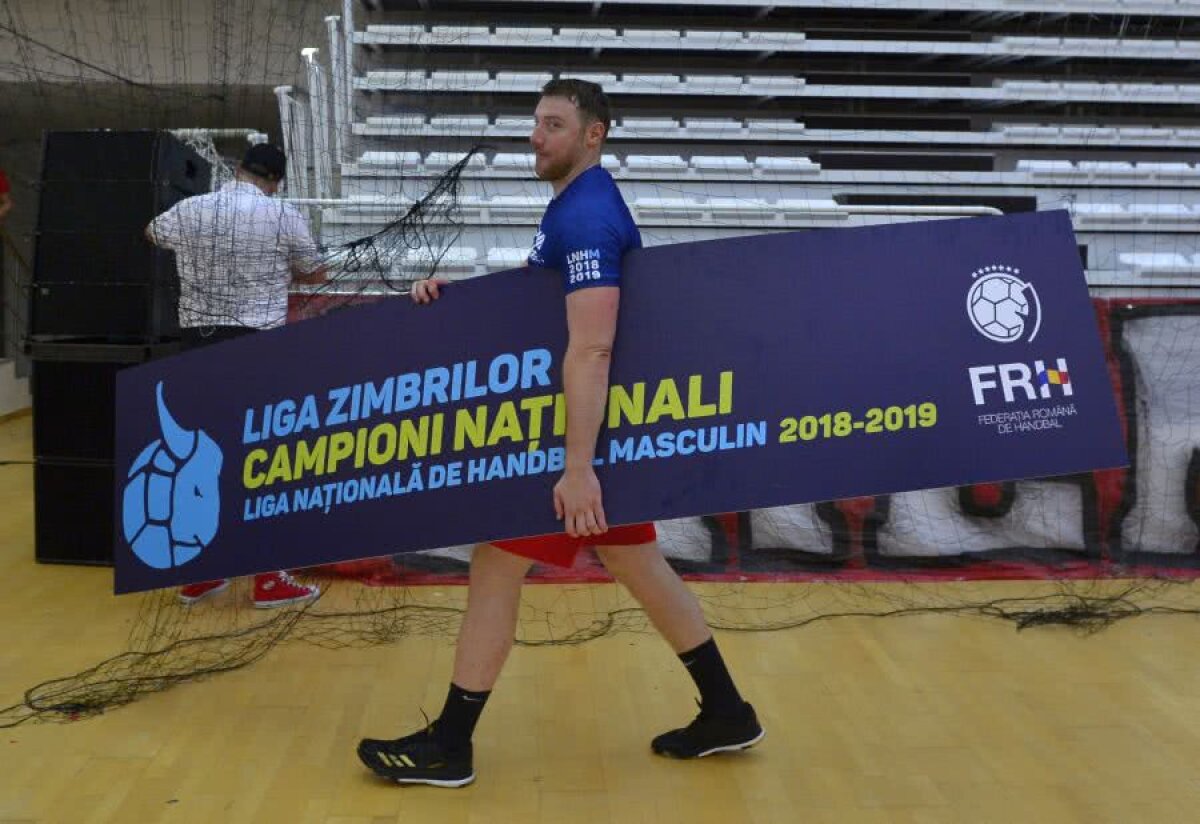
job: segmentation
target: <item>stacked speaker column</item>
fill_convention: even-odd
[[[32,382],[34,422],[36,559],[45,562],[111,564],[114,529],[115,482],[113,460],[115,417],[115,377],[117,370],[178,351],[177,297],[178,281],[173,254],[150,244],[143,231],[152,219],[186,197],[209,191],[209,163],[165,131],[83,131],[46,133],[45,138],[27,348],[33,360]]]

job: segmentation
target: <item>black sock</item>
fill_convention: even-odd
[[[434,733],[443,744],[451,749],[458,749],[469,744],[475,728],[491,691],[471,692],[451,683],[441,714],[434,724]]]
[[[679,655],[701,694],[701,700],[704,711],[709,714],[726,715],[740,715],[744,702],[733,681],[714,639],[710,639],[696,647]]]

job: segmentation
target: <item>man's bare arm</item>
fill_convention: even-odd
[[[607,530],[600,485],[592,465],[607,398],[610,363],[618,315],[620,291],[618,287],[593,287],[575,291],[567,296],[568,347],[563,364],[564,388],[567,409],[566,464],[564,473],[554,490],[556,512],[568,533],[574,536],[599,534]]]

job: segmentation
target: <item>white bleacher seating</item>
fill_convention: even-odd
[[[1106,47],[1110,50],[1117,46],[1120,41],[1111,39],[1099,38],[1077,37],[1071,37],[1069,38],[1053,38],[1054,42],[1068,44],[1076,46],[1093,46]]]
[[[428,88],[432,82],[424,71],[370,70],[358,82],[363,88],[376,89],[421,89]]]
[[[370,116],[365,121],[370,125],[385,125],[394,128],[405,128],[420,129],[424,127],[427,121],[426,114],[406,113],[397,115],[379,116]]]
[[[580,72],[569,72],[563,71],[560,76],[584,80],[599,84],[607,91],[618,83],[617,75],[610,73]]]
[[[554,36],[553,30],[548,27],[496,27],[495,32],[496,39],[510,46],[545,46]]]
[[[1016,137],[1029,138],[1056,138],[1059,134],[1059,127],[1055,126],[1041,125],[1013,124],[1007,124],[999,127],[1004,134]]]
[[[746,43],[765,49],[773,49],[804,44],[807,35],[801,32],[761,31],[747,31],[744,38]]]
[[[620,87],[625,93],[636,94],[659,94],[667,92],[677,92],[681,90],[681,80],[679,76],[674,74],[659,74],[627,73],[622,75]]]
[[[1144,217],[1153,222],[1164,223],[1191,223],[1195,221],[1200,221],[1200,213],[1195,212],[1183,203],[1158,202],[1154,203],[1136,203],[1131,205],[1131,211],[1138,216]]]
[[[825,199],[803,199],[781,198],[773,204],[781,216],[784,222],[790,225],[809,225],[827,222],[845,221],[849,216],[836,201]]]
[[[487,115],[436,115],[430,118],[430,125],[432,129],[443,132],[473,135],[481,134],[489,127],[489,120]]]
[[[529,25],[497,26],[493,30],[488,27],[456,24],[409,25],[369,24],[358,36],[361,42],[379,44],[416,44],[428,46],[486,46],[504,48],[576,47],[667,50],[682,48],[701,50],[737,49],[744,51],[794,50],[802,47],[807,39],[803,32],[680,29],[646,29],[627,27],[622,32],[615,28],[566,26],[559,28],[557,35],[551,27]],[[1055,42],[1048,38],[1032,38],[1033,46]]]
[[[1194,51],[1198,45],[1193,41],[1183,41],[1176,39],[1155,39],[1123,38],[1118,41],[1120,50],[1148,53],[1154,56],[1161,56],[1166,57],[1183,49]],[[1099,48],[1111,50],[1112,46],[1112,40],[1099,40]]]
[[[361,156],[359,162],[364,165],[377,166],[393,168],[413,168],[419,166],[421,162],[421,156],[419,152],[411,151],[402,152],[396,151],[365,151]]]
[[[1113,85],[1123,96],[1133,99],[1144,97],[1174,97],[1182,89],[1174,84],[1126,83],[1119,83]]]
[[[628,155],[625,159],[625,167],[631,173],[663,173],[682,174],[686,173],[688,166],[687,161],[677,155]]]
[[[1117,131],[1119,139],[1124,142],[1145,141],[1152,141],[1157,142],[1172,136],[1172,130],[1154,127],[1118,127]],[[1178,130],[1174,130],[1177,136]]]
[[[1011,47],[1015,49],[1022,49],[1061,42],[1061,38],[1057,38],[1034,36],[1001,36],[995,38],[993,42],[1007,47]]]
[[[532,114],[527,115],[497,115],[494,121],[496,127],[502,129],[507,129],[514,128],[529,131],[533,129],[533,123]]]
[[[702,219],[705,210],[702,201],[694,198],[662,197],[640,197],[633,203],[639,218],[669,221],[696,221]]]
[[[1138,162],[1137,167],[1141,172],[1151,175],[1155,178],[1165,180],[1192,178],[1200,178],[1200,166],[1190,164],[1183,162]]]
[[[696,155],[690,158],[689,165],[702,176],[706,174],[716,173],[733,174],[749,177],[754,167],[743,155],[718,155],[714,156]]]
[[[551,78],[551,74],[547,72],[517,72],[497,72],[494,85],[495,91],[506,92],[538,92]]]
[[[1060,136],[1065,140],[1082,143],[1115,138],[1118,134],[1116,128],[1093,126],[1062,126],[1059,131]]]
[[[707,204],[714,221],[720,223],[733,221],[737,223],[758,222],[765,223],[774,222],[779,213],[778,207],[764,198],[749,198],[721,196],[709,198]]]
[[[547,204],[547,198],[521,195],[496,195],[487,199],[482,205],[486,207],[491,217],[500,218],[518,219],[536,223],[545,211]]]
[[[1075,217],[1084,223],[1120,223],[1137,221],[1139,217],[1121,204],[1108,202],[1075,202],[1071,209]]]
[[[477,248],[472,247],[452,246],[442,250],[435,250],[425,247],[409,252],[399,259],[393,261],[393,267],[399,269],[401,274],[412,275],[423,275],[428,273],[435,260],[437,261],[437,275],[453,278],[473,275],[478,256]]]
[[[746,41],[744,34],[739,32],[723,31],[710,31],[690,30],[684,32],[683,47],[690,49],[719,50],[743,45]]]
[[[672,118],[654,117],[624,117],[621,121],[621,126],[624,136],[637,136],[642,135],[650,137],[675,136],[679,132],[680,126],[679,121]]]
[[[447,170],[462,159],[466,153],[448,152],[430,152],[425,156],[424,165],[426,172],[441,173]],[[464,170],[474,171],[486,167],[486,159],[482,154],[476,153],[469,160]]]
[[[519,268],[526,265],[529,253],[529,248],[507,247],[494,247],[488,249],[486,260],[487,267],[493,270]]]
[[[1083,146],[1107,144],[1116,146],[1136,142],[1168,143],[1178,130],[1148,127],[1107,127],[1096,125],[1068,125],[1058,126],[1039,124],[995,124],[992,129],[1014,139],[1051,139],[1065,141]],[[1196,137],[1200,137],[1199,131]]]
[[[1063,160],[1019,159],[1015,168],[1019,172],[1025,172],[1035,176],[1074,177],[1085,177],[1085,173],[1081,172],[1071,161]]]
[[[559,35],[559,42],[587,47],[601,47],[615,42],[618,38],[617,30],[612,28],[561,28]]]
[[[1149,273],[1193,273],[1200,274],[1200,255],[1194,260],[1190,260],[1184,255],[1176,253],[1120,253],[1118,257],[1120,264],[1140,272]]]
[[[838,4],[778,6],[749,0],[692,8],[683,0],[646,4],[563,0],[486,3],[486,13],[452,12],[450,4],[360,2],[367,20],[403,20],[406,25],[363,25],[349,34],[353,97],[343,142],[341,190],[349,202],[326,210],[330,235],[362,236],[396,213],[384,200],[418,198],[427,181],[460,160],[471,142],[487,142],[487,155],[472,159],[461,197],[461,249],[451,250],[441,271],[467,275],[519,265],[552,190],[536,181],[528,144],[535,94],[551,76],[578,77],[600,83],[615,99],[617,116],[603,164],[619,180],[637,219],[649,221],[648,244],[831,225],[865,225],[913,218],[837,205],[857,192],[935,198],[958,192],[975,203],[990,195],[1035,200],[1039,209],[1068,207],[1098,284],[1200,289],[1200,205],[1200,119],[1186,115],[1188,104],[1200,101],[1200,80],[1187,75],[1184,64],[1200,60],[1200,43],[1163,20],[1136,32],[1084,26],[1084,15],[1118,13],[1071,0],[1062,8],[1035,9],[1029,0],[976,0],[951,4],[962,36],[936,37],[946,8],[928,0],[891,9],[877,0],[855,0],[849,17]],[[986,156],[996,161],[988,170],[821,169],[817,152],[878,152]],[[1200,0],[1122,0],[1123,13],[1199,19],[1170,9]],[[809,85],[796,58],[809,54],[830,73]],[[886,67],[908,60],[927,80],[891,80]],[[977,11],[1004,17],[1004,25],[973,26],[967,18]],[[849,61],[864,67],[860,84],[835,79]],[[1037,15],[1065,14],[1081,25],[1045,27]],[[823,119],[820,128],[805,128],[804,112]],[[822,28],[812,39],[803,31],[810,23]],[[1082,59],[1095,71],[1073,71]],[[456,18],[469,24],[427,22]]]
[[[1036,81],[1000,81],[997,87],[1008,95],[1017,96],[1026,95],[1040,97],[1059,88],[1059,83]]]
[[[464,41],[470,39],[484,39],[490,36],[491,30],[485,26],[470,26],[451,24],[438,24],[430,27],[429,32],[435,42],[444,43],[452,43]]]
[[[1078,160],[1076,166],[1080,172],[1088,173],[1097,178],[1126,178],[1139,177],[1143,174],[1130,162],[1120,161],[1104,161]]]
[[[429,30],[427,26],[420,25],[368,24],[365,29],[365,33],[370,34],[385,35],[395,37],[415,37],[428,35]]]
[[[688,94],[737,94],[741,92],[744,82],[743,77],[736,75],[721,75],[689,74],[684,79]]]
[[[749,139],[770,139],[782,136],[804,134],[806,130],[805,124],[793,120],[777,119],[765,119],[747,118],[746,123]]]
[[[829,221],[839,221],[846,218],[846,214],[833,200],[788,198],[779,199],[718,197],[708,199],[708,208],[715,222],[758,223],[771,223],[782,221],[793,224]]]
[[[754,170],[764,177],[787,176],[801,174],[814,174],[820,172],[820,167],[807,157],[788,157],[760,156],[754,160]]]
[[[627,28],[623,34],[624,45],[628,47],[642,45],[648,45],[657,46],[667,44],[678,44],[682,38],[682,32],[678,29],[664,29],[654,30]]]
[[[496,153],[492,158],[489,166],[493,171],[512,172],[518,172],[524,174],[532,173],[533,167],[533,159],[531,154],[525,153]]]
[[[491,80],[489,73],[485,71],[469,71],[437,70],[431,73],[432,87],[439,89],[469,91],[476,90],[488,85]],[[420,88],[421,84],[417,84],[415,88]]]
[[[474,264],[478,257],[477,249],[470,247],[451,246],[440,253],[439,260],[444,264],[452,265],[459,264]]]
[[[805,85],[804,78],[792,76],[770,76],[752,75],[747,77],[746,81],[743,85],[743,91],[748,94],[776,95],[801,92]]]
[[[686,139],[725,138],[739,135],[745,128],[741,121],[727,118],[695,118],[687,117],[684,124],[684,135]]]

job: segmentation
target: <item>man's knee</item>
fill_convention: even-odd
[[[496,579],[503,578],[523,579],[533,562],[529,559],[521,557],[488,543],[480,543],[474,549],[471,562],[471,574],[473,578],[481,575]]]
[[[629,574],[636,574],[640,571],[653,568],[665,562],[658,548],[657,542],[628,546],[596,546],[596,556],[617,579]]]

